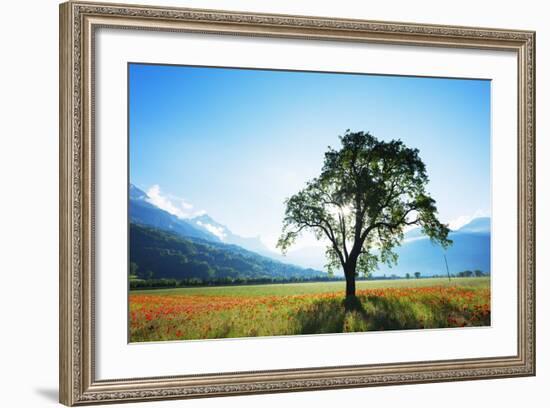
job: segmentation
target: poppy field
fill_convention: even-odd
[[[129,295],[129,342],[136,342],[205,339],[372,331],[483,326],[491,325],[490,294],[490,277],[477,278],[429,279],[362,281],[357,282],[357,295],[353,305],[346,304],[342,282],[328,282],[235,286],[202,287],[133,291]]]

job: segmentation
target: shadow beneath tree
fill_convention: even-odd
[[[300,310],[295,316],[298,332],[302,334],[313,334],[372,331],[413,329],[424,328],[425,323],[414,308],[409,304],[399,302],[378,297],[369,299],[355,297],[343,300],[339,299],[322,300],[314,303]]]
[[[346,312],[340,299],[331,299],[316,302],[298,311],[294,317],[298,327],[298,332],[301,334],[339,333],[343,331],[345,316]]]
[[[369,314],[369,330],[377,331],[380,330],[392,330],[415,329],[424,328],[425,322],[418,314],[416,308],[412,307],[410,303],[401,302],[380,297],[375,297],[368,300],[369,309],[373,309],[373,313]]]

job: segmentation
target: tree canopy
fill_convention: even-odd
[[[383,141],[376,138],[368,132],[352,132],[348,131],[340,138],[341,146],[339,150],[329,147],[325,154],[323,167],[320,175],[307,183],[303,189],[285,201],[286,208],[282,232],[277,245],[285,253],[303,231],[309,230],[319,239],[326,239],[327,268],[331,271],[341,267],[346,277],[346,295],[355,296],[355,278],[358,273],[370,274],[381,261],[390,265],[397,263],[397,254],[391,250],[402,242],[406,227],[417,225],[432,240],[445,248],[453,242],[448,239],[449,228],[438,220],[436,203],[426,190],[429,179],[418,149],[408,147],[400,140]]]

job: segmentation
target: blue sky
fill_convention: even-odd
[[[151,194],[159,205],[176,214],[185,217],[204,212],[241,236],[258,236],[271,247],[280,233],[284,209],[284,199],[299,191],[308,180],[318,175],[327,146],[339,147],[338,137],[347,129],[368,131],[380,139],[402,139],[408,146],[419,148],[430,178],[428,189],[437,202],[441,220],[458,226],[475,216],[490,216],[490,81],[367,75],[256,70],[129,64],[129,81],[130,181]]]

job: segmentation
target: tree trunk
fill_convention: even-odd
[[[346,282],[346,298],[355,297],[356,293],[355,272],[355,270],[349,270],[352,268],[346,268],[345,272]]]
[[[345,275],[346,279],[346,295],[344,300],[344,304],[346,312],[349,312],[359,310],[361,307],[356,295],[355,269],[348,265],[344,270]]]
[[[351,254],[346,263],[344,268],[344,272],[346,279],[346,296],[344,302],[346,312],[358,312],[364,317],[367,315],[362,305],[360,300],[356,297],[356,276],[357,256]]]

